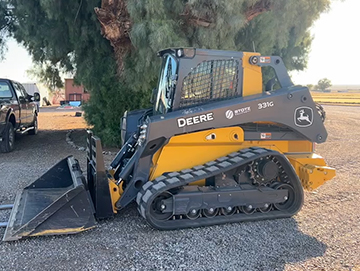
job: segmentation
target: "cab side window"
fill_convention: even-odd
[[[29,94],[28,94],[23,85],[19,84],[18,84],[24,95],[24,97],[28,97]]]
[[[21,88],[17,83],[13,82],[13,84],[16,94],[18,97],[19,101],[24,101],[26,96],[25,96],[24,92]]]

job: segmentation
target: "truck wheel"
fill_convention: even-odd
[[[2,138],[2,140],[0,143],[0,151],[3,152],[10,152],[14,149],[15,137],[15,133],[13,124],[10,122],[8,122],[5,127]]]
[[[33,129],[28,131],[28,134],[31,135],[36,135],[38,132],[38,124],[37,115],[34,116],[34,120],[32,126],[33,127],[35,128]]]

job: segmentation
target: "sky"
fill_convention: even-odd
[[[321,79],[326,77],[331,80],[333,85],[360,85],[360,67],[357,61],[356,53],[360,48],[360,35],[357,28],[360,26],[360,18],[359,14],[360,8],[360,0],[338,0],[332,3],[330,11],[321,15],[311,29],[311,33],[314,38],[312,43],[311,50],[308,60],[308,66],[306,70],[299,72],[291,72],[292,79],[295,84],[316,84]],[[8,50],[5,56],[5,60],[0,62],[0,77],[10,78],[23,83],[31,82],[35,82],[34,78],[29,77],[26,71],[33,66],[31,58],[25,49],[14,40],[7,41]],[[354,60],[351,59],[355,55]]]
[[[0,62],[0,78],[7,78],[18,81],[22,83],[27,83],[34,82],[37,81],[28,76],[26,71],[32,68],[33,64],[32,59],[24,47],[20,45],[13,39],[9,39],[6,44],[8,48],[3,61]]]
[[[358,31],[360,24],[360,18],[359,14],[360,8],[360,0],[346,0],[342,2],[338,0],[331,5],[331,10],[327,13],[322,14],[320,18],[312,27],[311,32],[314,38],[312,43],[311,50],[308,60],[308,68],[304,71],[291,73],[293,82],[297,84],[316,84],[321,79],[326,77],[331,80],[333,85],[360,85],[360,66],[357,62],[356,52],[360,49],[360,35]],[[353,61],[352,56],[355,56]]]

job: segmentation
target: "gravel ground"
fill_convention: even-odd
[[[191,270],[353,270],[360,270],[360,216],[357,208],[360,197],[359,167],[360,155],[358,144],[360,140],[360,107],[326,106],[327,116],[326,124],[329,134],[327,143],[317,146],[317,152],[325,157],[330,165],[337,169],[337,177],[313,192],[306,192],[304,208],[295,217],[288,219],[224,225],[177,231],[160,231],[152,229],[138,214],[134,204],[122,211],[112,220],[101,222],[96,229],[73,236],[41,237],[10,243],[0,243],[0,270]],[[76,150],[65,142],[66,130],[56,131],[43,126],[37,136],[24,136],[18,139],[16,150],[9,154],[0,154],[0,204],[12,202],[17,191],[37,178],[59,160],[71,154],[78,158],[85,170],[85,152]],[[0,212],[0,221],[6,219],[8,212]],[[0,235],[4,234],[4,229],[0,229]],[[105,158],[110,161],[109,155]]]

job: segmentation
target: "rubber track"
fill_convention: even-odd
[[[144,184],[137,196],[136,201],[138,205],[138,211],[147,221],[154,228],[166,230],[205,226],[234,222],[253,221],[267,219],[285,218],[290,217],[297,213],[301,209],[303,202],[303,190],[300,181],[288,159],[282,154],[278,152],[262,148],[254,147],[247,149],[243,149],[239,151],[195,167],[175,172],[167,173],[155,179]],[[275,156],[280,163],[288,177],[288,182],[293,186],[295,193],[295,203],[287,210],[282,211],[274,210],[267,213],[256,212],[250,215],[242,213],[238,213],[230,216],[218,215],[212,218],[200,217],[194,220],[187,219],[165,220],[158,220],[152,217],[150,211],[152,201],[159,195],[164,192],[171,189],[187,185],[195,181],[211,177],[246,164],[259,158],[269,156]]]

